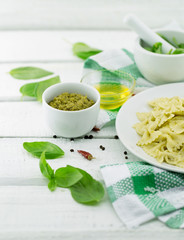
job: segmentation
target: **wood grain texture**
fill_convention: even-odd
[[[29,83],[47,79],[52,77],[54,76],[49,76],[41,79],[35,80],[18,80],[13,78],[9,73],[10,70],[14,68],[26,66],[33,66],[42,68],[52,72],[56,75],[59,75],[60,77],[61,82],[80,82],[82,74],[83,64],[83,62],[73,63],[67,62],[69,63],[60,63],[28,64],[6,64],[0,65],[0,101],[24,101],[29,100],[34,101],[35,99],[34,98],[26,97],[22,98],[22,96],[19,90],[22,85]]]
[[[114,163],[121,163],[126,161],[123,152],[125,151],[125,147],[121,143],[119,140],[113,139],[75,139],[75,141],[70,141],[70,139],[66,139],[40,138],[1,138],[0,141],[0,150],[1,154],[0,163],[0,185],[33,185],[37,184],[39,186],[45,184],[44,178],[42,176],[39,169],[39,159],[35,158],[30,154],[23,148],[23,142],[42,141],[48,141],[53,143],[59,146],[65,152],[65,156],[61,158],[53,160],[48,160],[52,168],[55,169],[68,165],[66,164],[81,168],[87,171],[91,174],[97,179],[102,180],[101,174],[99,172],[100,166],[102,165]],[[91,161],[87,160],[81,155],[76,150],[83,150],[88,151],[96,158]],[[100,148],[100,145],[104,145],[105,149],[103,152]],[[130,160],[132,157],[131,153],[129,153]],[[70,152],[70,149],[74,149],[74,152]],[[21,179],[23,180],[21,183]]]
[[[4,229],[0,233],[1,239],[23,239],[23,235],[27,239],[75,239],[80,240],[85,238],[90,239],[110,239],[128,239],[139,239],[143,239],[143,236],[151,240],[156,238],[165,240],[167,235],[168,235],[167,239],[173,239],[173,237],[180,240],[183,236],[183,230],[178,230],[172,231],[159,222],[153,221],[142,226],[135,230],[129,230],[125,228],[116,215],[107,197],[97,206],[87,206],[76,203],[71,197],[68,190],[62,190],[58,189],[52,193],[45,187],[0,187],[0,193],[4,195],[0,200],[0,209],[1,213],[0,218],[0,229]]]
[[[0,47],[0,145],[0,240],[72,240],[81,240],[85,239],[92,240],[120,240],[124,239],[128,240],[157,239],[168,240],[175,239],[179,240],[183,239],[183,231],[169,229],[163,224],[156,220],[149,222],[136,229],[130,230],[125,228],[116,215],[106,193],[102,202],[97,206],[85,206],[75,202],[67,189],[58,189],[52,193],[47,188],[47,180],[41,175],[38,164],[39,160],[33,157],[22,148],[23,141],[50,141],[61,147],[65,152],[65,157],[55,160],[50,160],[49,164],[55,169],[69,164],[84,169],[103,183],[100,171],[100,166],[106,164],[121,163],[126,161],[123,153],[125,149],[119,140],[112,139],[116,133],[113,123],[105,127],[98,133],[93,132],[94,138],[90,140],[79,138],[73,142],[68,139],[59,138],[53,139],[53,134],[44,123],[41,104],[31,99],[23,99],[28,101],[20,101],[19,87],[25,82],[13,79],[8,74],[9,70],[19,66],[34,65],[60,74],[62,81],[79,81],[81,75],[83,62],[73,56],[71,50],[71,45],[66,42],[64,38],[72,42],[81,41],[102,49],[108,49],[113,47],[120,48],[124,47],[131,50],[136,35],[130,32],[120,31],[34,31],[27,32],[1,32]],[[5,14],[3,19],[7,18],[3,26],[7,28],[11,27],[11,19],[8,19],[10,15],[14,17],[13,28],[48,28],[48,18],[52,17],[49,23],[52,28],[57,26],[61,27],[60,22],[53,23],[52,13],[56,15],[55,21],[58,20],[56,12],[60,14],[59,19],[64,19],[69,12],[66,7],[73,3],[75,7],[78,1],[66,1],[52,0],[54,1],[44,0],[44,10],[42,0],[30,1],[16,0],[16,6],[12,0],[1,1],[0,15]],[[81,15],[72,19],[78,25],[82,19],[84,24],[86,24],[84,20],[89,19],[92,13],[98,13],[97,6],[100,12],[106,1],[100,0],[97,5],[92,6],[88,18],[84,19],[79,5],[77,5]],[[76,152],[77,148],[91,152],[96,158],[89,162]],[[59,2],[65,4],[66,8],[58,9]],[[150,1],[144,4],[151,6],[156,2]],[[117,10],[121,1],[115,0]],[[100,150],[99,145],[105,146],[105,151]],[[105,11],[115,11],[108,6]],[[128,153],[129,160],[132,160],[132,154]],[[104,21],[102,14],[102,23],[99,23],[99,29]],[[0,20],[0,30],[4,20]],[[82,0],[85,6],[90,4]],[[39,25],[39,21],[43,23],[44,19],[44,25]],[[94,26],[92,21],[88,26]],[[71,147],[75,152],[70,152]],[[128,1],[124,0],[123,2],[128,4]],[[34,11],[34,18],[31,17]],[[53,8],[57,6],[57,11]],[[75,8],[70,10],[75,12]],[[93,4],[98,2],[94,0]],[[97,18],[99,21],[100,14]],[[111,2],[108,0],[106,4]]]
[[[0,17],[0,29],[7,30],[35,29],[39,30],[44,29],[94,29],[124,29],[125,27],[122,20],[127,13],[134,13],[143,19],[146,23],[152,27],[158,27],[168,23],[171,19],[175,19],[183,25],[184,19],[183,11],[184,9],[184,2],[181,0],[149,0],[141,0],[137,1],[133,0],[95,0],[91,1],[81,0],[27,0],[1,0]]]
[[[115,48],[127,48],[132,50],[136,36],[136,34],[132,32],[128,31],[14,31],[1,31],[0,46],[0,63],[16,62],[20,63],[41,62],[55,62],[59,61],[64,62],[72,61],[76,62],[83,61],[72,55],[72,44],[79,41],[84,42],[92,46],[103,50]]]
[[[124,239],[141,239],[144,237],[154,240],[156,236],[160,239],[173,239],[173,236],[180,240],[183,236],[183,230],[178,230],[172,231],[161,223],[157,221],[152,221],[134,230],[129,230],[125,228],[116,215],[106,193],[102,202],[97,206],[86,206],[75,202],[67,189],[58,189],[54,192],[50,192],[47,187],[47,181],[41,175],[38,164],[38,159],[34,158],[22,148],[23,141],[34,141],[35,139],[25,138],[17,138],[15,139],[0,139],[1,152],[0,165],[0,226],[0,239],[13,240],[30,239],[49,239],[74,239],[81,240],[85,238],[90,239],[109,240],[114,238],[119,240]],[[87,171],[95,178],[102,181],[100,170],[100,166],[104,164],[121,163],[126,161],[122,153],[125,149],[122,145],[119,140],[100,139],[86,140],[77,140],[73,142],[65,139],[36,139],[39,140],[48,140],[58,145],[65,151],[65,157],[55,160],[49,160],[49,164],[55,169],[70,164],[74,166],[79,167]],[[93,153],[96,158],[89,162],[76,152],[72,153],[68,150],[71,148],[77,149],[79,147]],[[105,152],[99,149],[100,144],[106,147]],[[133,156],[128,152],[129,161]]]

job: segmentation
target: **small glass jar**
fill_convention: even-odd
[[[133,76],[127,73],[120,70],[89,70],[91,71],[87,73],[82,77],[81,82],[84,83],[91,85],[96,88],[99,92],[101,97],[100,103],[100,107],[103,109],[109,110],[113,110],[118,108],[122,106],[125,101],[132,95],[135,87],[136,82]]]

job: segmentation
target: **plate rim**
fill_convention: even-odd
[[[184,168],[183,168],[166,163],[153,162],[149,159],[147,159],[143,156],[138,155],[136,151],[128,144],[124,140],[121,135],[119,131],[120,131],[119,126],[122,112],[124,111],[124,106],[127,106],[130,102],[131,101],[135,102],[134,101],[141,96],[146,94],[146,95],[150,92],[155,91],[158,89],[170,86],[171,87],[177,86],[178,88],[178,85],[182,85],[184,88],[184,82],[181,82],[177,83],[173,83],[165,84],[157,86],[152,87],[141,92],[137,94],[124,103],[122,107],[120,109],[117,115],[115,125],[116,131],[119,138],[122,144],[136,157],[137,157],[143,161],[148,163],[152,165],[162,169],[167,170],[174,172],[183,173],[184,175]],[[157,160],[146,153],[145,153],[147,156],[152,158],[157,161]],[[153,97],[154,99],[154,96]]]

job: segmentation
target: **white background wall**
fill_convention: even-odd
[[[175,19],[184,27],[184,0],[0,0],[0,30],[19,30],[50,29],[56,30],[57,29],[120,29],[124,28],[122,21],[122,19],[125,14],[130,12],[135,13],[152,27],[158,27],[167,24],[170,20]]]

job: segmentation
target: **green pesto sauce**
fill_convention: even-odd
[[[87,96],[84,96],[80,94],[74,93],[69,93],[65,92],[54,98],[49,104],[52,107],[60,110],[67,111],[76,111],[85,109],[91,107],[94,103],[94,101],[87,98]]]

